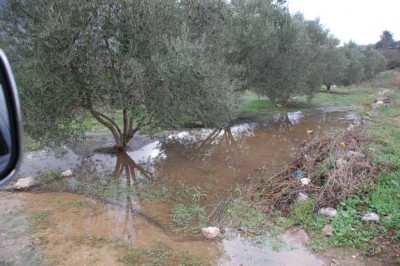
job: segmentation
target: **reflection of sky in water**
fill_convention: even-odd
[[[142,162],[147,163],[153,161],[157,158],[165,159],[166,157],[165,153],[160,149],[161,145],[160,141],[155,141],[153,142],[148,144],[144,146],[140,149],[132,152],[127,152],[128,155],[135,161],[139,163]]]
[[[187,142],[192,142],[197,141],[201,139],[203,139],[212,133],[216,129],[193,129],[195,130],[183,131],[169,134],[167,138],[167,140],[177,140],[177,141],[181,140]],[[230,127],[231,132],[234,137],[243,136],[249,136],[253,135],[253,130],[257,127],[257,123],[245,123],[236,125]],[[222,129],[221,132],[219,132],[218,136],[224,135],[225,129]]]
[[[304,116],[304,114],[300,111],[297,111],[293,112],[288,112],[287,114],[289,121],[293,124],[298,124],[300,121]]]

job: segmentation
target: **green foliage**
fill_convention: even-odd
[[[396,172],[387,174],[372,193],[370,197],[367,200],[369,208],[376,211],[382,217],[381,226],[387,230],[392,229],[394,230],[393,234],[393,238],[400,239],[400,173]]]
[[[180,226],[184,228],[175,230],[176,231],[197,231],[206,225],[207,219],[205,208],[197,204],[176,204],[171,211],[171,217],[174,222]]]
[[[387,110],[387,119],[381,120],[381,124],[377,127],[371,129],[370,131],[376,140],[369,148],[369,152],[374,159],[376,161],[385,165],[392,167],[396,169],[400,169],[400,132],[398,128],[388,116],[391,114]],[[390,112],[395,114],[400,111],[398,108],[391,108]]]
[[[365,75],[364,70],[364,65],[363,65],[365,58],[359,47],[354,43],[350,42],[343,47],[344,52],[348,61],[348,64],[346,68],[344,77],[342,81],[343,84],[346,85],[356,84],[360,82],[364,79]]]
[[[311,230],[318,231],[322,229],[325,223],[326,219],[319,215],[314,212],[314,208],[315,208],[313,200],[304,200],[306,201],[297,202],[291,206],[290,210],[289,221],[293,224],[298,224],[302,227],[306,229]]]
[[[345,75],[346,68],[348,67],[349,62],[346,57],[344,50],[336,46],[340,43],[335,39],[331,38],[326,45],[322,49],[321,54],[322,69],[321,67],[323,83],[329,90],[331,85],[336,84],[340,84],[343,79]]]
[[[383,179],[379,182],[370,194],[362,197],[357,196],[353,196],[344,201],[339,204],[337,216],[331,220],[334,228],[334,234],[330,239],[330,244],[334,246],[350,246],[366,248],[374,243],[375,239],[378,235],[389,237],[393,240],[398,240],[400,236],[400,176],[398,172],[386,174]],[[361,220],[362,215],[369,211],[377,212],[382,221],[378,224],[363,222]]]
[[[334,246],[351,246],[359,248],[364,246],[376,236],[377,232],[374,227],[373,223],[371,223],[371,226],[365,225],[365,227],[361,220],[362,216],[358,210],[358,208],[363,204],[362,200],[358,196],[354,196],[340,203],[337,209],[337,215],[332,220],[332,224],[334,229],[334,233],[330,240],[330,244]]]
[[[50,212],[46,211],[38,211],[40,212],[35,212],[32,217],[33,217],[33,218],[36,222],[40,222],[44,221],[48,219],[50,215]]]
[[[62,144],[81,137],[85,130],[84,125],[88,112],[112,132],[118,147],[124,148],[137,130],[147,124],[152,123],[169,126],[173,125],[184,116],[192,116],[211,126],[226,126],[234,116],[239,97],[235,94],[236,82],[232,77],[231,70],[220,57],[221,49],[209,49],[215,40],[207,37],[207,32],[214,32],[205,25],[207,30],[200,36],[193,38],[197,34],[188,34],[186,25],[180,4],[173,0],[163,0],[139,1],[127,0],[115,2],[98,0],[87,2],[56,0],[50,4],[45,0],[33,1],[10,0],[2,9],[2,25],[10,53],[19,59],[14,66],[19,84],[26,131],[34,138],[46,144]],[[124,110],[123,128],[103,112],[116,110]],[[219,16],[218,11],[210,8],[207,17]],[[212,27],[220,27],[218,23]]]
[[[386,68],[387,63],[385,57],[375,49],[371,47],[368,47],[363,50],[364,58],[364,63],[363,61],[364,69],[364,75],[365,75],[364,79],[368,80],[373,78],[379,73],[385,70]]]
[[[39,228],[44,229],[49,227],[49,221],[51,214],[49,211],[36,211],[38,212],[34,212],[30,218],[33,225],[37,228]]]
[[[263,213],[259,212],[256,207],[256,206],[239,197],[228,203],[227,204],[224,209],[223,218],[224,224],[228,225],[228,226],[236,228],[240,228],[243,230],[251,232],[254,231],[258,231],[262,229],[262,227],[266,225],[266,220]]]
[[[236,83],[231,81],[232,74],[232,70],[224,64],[223,57],[216,62],[207,53],[208,48],[204,39],[193,43],[189,41],[189,33],[184,28],[182,36],[170,41],[167,45],[168,53],[152,57],[154,64],[157,65],[157,76],[161,80],[159,93],[163,95],[163,100],[158,101],[156,110],[159,122],[170,126],[174,126],[176,121],[181,121],[187,116],[192,117],[203,122],[206,126],[219,127],[226,127],[230,121],[236,117],[240,98]]]

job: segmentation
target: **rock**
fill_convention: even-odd
[[[14,189],[17,190],[26,190],[33,186],[34,184],[34,179],[31,177],[25,177],[27,178],[22,178],[18,179],[18,180],[14,186]]]
[[[362,217],[362,221],[368,221],[379,222],[380,220],[380,218],[378,214],[371,212],[372,213],[367,213]]]
[[[340,169],[345,166],[345,164],[348,162],[344,159],[342,158],[338,158],[340,159],[336,160],[335,164],[338,169]]]
[[[391,91],[392,90],[382,88],[378,93],[378,95],[382,96],[383,97],[387,97],[391,95],[392,94],[394,93]],[[379,100],[379,97],[378,98]]]
[[[311,180],[308,178],[301,178],[300,181],[302,186],[306,186],[310,184]]]
[[[373,118],[371,117],[375,117],[379,115],[379,114],[376,110],[372,110],[368,112],[367,111],[366,116]]]
[[[356,127],[352,124],[348,126],[350,127],[347,128],[348,131],[353,131],[355,128]]]
[[[332,236],[333,234],[333,226],[330,224],[326,224],[321,231],[322,231],[322,233],[326,236]]]
[[[206,238],[210,238],[211,239],[217,237],[221,232],[219,228],[215,227],[209,227],[205,228],[202,228],[202,233]]]
[[[310,197],[306,194],[301,192],[299,192],[296,199],[298,201],[304,201],[308,199]]]
[[[382,102],[386,104],[389,104],[390,103],[390,99],[386,97],[377,97],[376,102]]]
[[[355,259],[358,257],[356,255],[352,255],[352,258]]]
[[[72,170],[68,170],[61,173],[62,178],[63,177],[69,177],[73,175],[73,174]]]
[[[306,244],[308,243],[310,239],[308,235],[305,231],[305,230],[298,228],[292,228],[288,230],[289,237],[290,235],[293,239],[302,244]]]
[[[366,155],[360,152],[350,151],[348,153],[349,158],[350,157],[354,157],[358,158],[363,159],[367,156]]]
[[[195,123],[194,124],[199,127],[203,127],[204,125],[202,121],[195,121]]]
[[[330,266],[338,266],[341,264],[335,259],[331,259],[331,261]]]
[[[327,217],[331,217],[331,218],[336,216],[337,212],[336,209],[329,207],[325,208],[321,208],[319,211],[320,214]]]
[[[307,130],[307,134],[313,134],[315,132],[312,130]]]
[[[298,178],[303,176],[304,174],[304,172],[300,170],[296,170],[298,171],[293,172],[291,176],[294,178]]]

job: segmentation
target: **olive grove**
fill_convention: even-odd
[[[305,95],[311,99],[324,83],[329,89],[332,84],[351,84],[373,76],[381,70],[384,62],[381,56],[372,49],[360,47],[353,43],[338,47],[339,43],[319,22],[306,20],[301,14],[290,15],[284,1],[260,0],[122,0],[118,1],[108,0],[77,1],[73,0],[10,0],[0,5],[0,23],[3,36],[0,43],[11,57],[20,90],[25,129],[30,136],[48,145],[61,144],[78,139],[84,135],[84,124],[88,116],[92,116],[113,134],[117,148],[123,150],[135,134],[146,125],[155,125],[167,128],[176,127],[184,120],[201,121],[203,125],[221,128],[229,125],[236,117],[240,109],[241,88],[247,88],[276,102],[285,103],[294,95]],[[121,112],[123,122],[118,124],[110,113]]]

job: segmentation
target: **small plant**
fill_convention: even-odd
[[[248,202],[241,198],[237,198],[231,202],[226,205],[224,210],[223,217],[223,222],[229,226],[244,229],[248,231],[259,231],[266,225],[266,221],[263,213],[259,212],[254,205]]]
[[[322,229],[325,223],[326,219],[314,212],[315,205],[313,200],[307,200],[299,202],[293,204],[290,208],[290,212],[288,220],[293,224],[298,224],[302,227],[306,229],[311,230],[318,231]]]
[[[45,221],[49,218],[50,214],[50,212],[48,211],[38,211],[33,214],[33,218],[36,222],[40,222]]]
[[[272,243],[271,246],[273,251],[278,251],[282,250],[285,246],[285,243],[281,241],[276,241]]]
[[[71,203],[76,207],[84,207],[89,205],[90,203],[86,200],[75,200]]]
[[[44,229],[48,227],[49,225],[49,220],[51,213],[48,211],[40,211],[33,213],[33,215],[31,217],[33,224],[36,228],[40,229]]]
[[[199,228],[204,227],[207,221],[207,217],[206,215],[205,208],[197,204],[183,205],[185,204],[178,204],[172,209],[171,213],[171,217],[173,221],[179,225],[184,227],[184,231],[188,231],[190,225],[194,223],[196,223],[195,229],[197,230]]]

